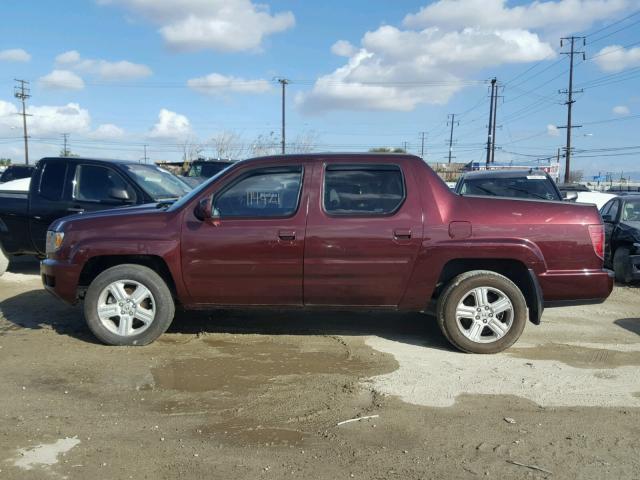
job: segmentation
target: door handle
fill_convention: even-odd
[[[72,208],[67,208],[68,213],[69,212],[78,213],[84,213],[85,209],[77,207],[70,207]]]
[[[401,240],[406,240],[411,239],[412,233],[410,229],[396,229],[393,231],[394,239]]]
[[[279,230],[278,235],[279,239],[285,241],[291,241],[295,240],[296,236],[296,235],[295,231],[289,230]]]

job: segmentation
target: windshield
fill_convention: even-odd
[[[622,221],[640,222],[640,198],[638,199],[628,200],[625,202],[622,214]]]
[[[170,199],[180,198],[191,191],[191,187],[183,181],[171,173],[156,166],[148,165],[125,165],[126,170],[133,176],[143,190],[151,196],[156,201]]]
[[[553,200],[562,200],[550,179],[544,175],[528,175],[524,177],[506,178],[475,178],[463,179],[459,194],[470,195],[493,196],[534,199]]]
[[[223,174],[228,170],[226,168],[219,172],[201,184],[196,187],[187,194],[181,197],[178,201],[174,203],[170,206],[169,211],[177,210],[197,196],[219,177]]]
[[[192,165],[188,172],[188,177],[211,177],[228,167],[230,163],[212,163],[201,163]]]

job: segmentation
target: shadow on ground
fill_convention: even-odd
[[[625,318],[619,319],[613,322],[620,327],[638,335],[640,335],[640,318]]]
[[[375,335],[396,341],[440,349],[451,350],[432,316],[418,313],[321,311],[283,310],[256,310],[179,311],[167,334],[192,334],[223,333],[269,335],[353,335],[358,336]],[[24,329],[37,329],[50,328],[60,334],[96,344],[94,337],[84,322],[81,305],[68,306],[45,291],[37,289],[17,294],[0,302],[0,312],[6,321],[0,324],[0,335]]]

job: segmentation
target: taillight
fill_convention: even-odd
[[[602,259],[604,258],[604,227],[602,223],[597,225],[589,225],[588,228],[593,248],[597,256]]]

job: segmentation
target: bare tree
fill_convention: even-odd
[[[213,148],[215,156],[220,159],[238,159],[244,157],[245,149],[244,141],[241,135],[235,132],[227,131],[222,131],[211,138],[210,142]]]
[[[204,150],[204,146],[201,144],[196,142],[196,139],[192,136],[188,136],[180,145],[183,151],[183,162],[190,162],[199,158],[202,154]]]
[[[273,131],[267,135],[261,134],[256,137],[251,143],[249,147],[249,154],[252,156],[258,156],[273,155],[278,153],[280,148],[280,144]]]
[[[288,145],[287,150],[290,153],[308,153],[312,152],[315,148],[318,138],[318,134],[314,131],[308,131],[300,133],[296,136],[293,142]]]
[[[577,183],[581,182],[584,178],[584,172],[581,170],[573,170],[569,172],[569,182],[572,183]]]

